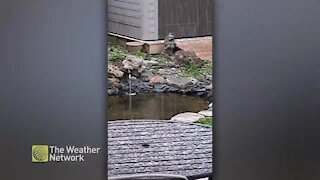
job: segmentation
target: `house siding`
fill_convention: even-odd
[[[163,39],[169,32],[174,33],[176,38],[187,37],[194,37],[212,35],[213,17],[212,18],[213,12],[212,14],[213,4],[213,0],[159,0],[159,38]]]
[[[158,39],[158,0],[108,0],[108,28],[109,32],[112,32],[117,34],[124,35],[135,38],[145,40],[149,40]]]
[[[213,17],[212,18],[213,10],[213,0],[108,0],[108,28],[109,32],[118,34],[143,40],[153,40],[164,39],[166,35],[170,32],[174,33],[176,38],[193,37],[205,36],[212,35]]]

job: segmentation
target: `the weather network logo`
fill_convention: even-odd
[[[86,146],[78,147],[73,145],[67,146],[44,145],[43,145],[32,145],[32,162],[38,163],[55,162],[84,162],[85,160],[87,155],[94,154],[98,154],[101,148],[99,147],[94,147]]]
[[[49,156],[49,149],[48,145],[33,145],[32,148],[32,162],[48,162]]]

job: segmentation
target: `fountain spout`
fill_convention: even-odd
[[[132,84],[131,80],[132,80],[130,69],[128,69],[129,76],[128,80],[129,82],[129,93],[127,93],[127,95],[132,96],[136,95],[136,93],[133,93],[132,90]]]

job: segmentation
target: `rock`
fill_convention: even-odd
[[[212,117],[212,111],[207,110],[203,110],[203,111],[198,112],[198,114],[208,117]]]
[[[129,92],[129,85],[127,84],[123,84],[121,91],[122,90],[121,92],[124,93]]]
[[[145,68],[144,64],[144,60],[142,58],[131,55],[128,55],[125,60],[122,61],[123,68],[127,70],[132,70],[130,71],[136,70],[140,73],[142,73]]]
[[[211,92],[212,88],[212,83],[209,85],[205,86],[206,91],[207,90],[210,90]]]
[[[130,72],[133,78],[134,77],[140,78],[141,77],[141,73],[137,70],[133,70]]]
[[[169,68],[171,69],[158,69],[157,73],[161,76],[165,77],[174,76],[178,76],[178,74],[182,71],[179,69],[173,69]]]
[[[151,77],[152,77],[155,75],[151,72],[153,71],[146,70],[144,71],[142,72],[144,73],[142,73],[140,78],[141,80],[146,82],[150,81]]]
[[[175,87],[170,86],[169,85],[168,92],[177,92],[179,89]]]
[[[153,86],[149,85],[149,82],[144,82],[138,79],[132,86],[133,86],[133,89],[137,92],[153,92],[151,91],[155,88]]]
[[[151,85],[158,84],[164,84],[165,83],[165,79],[161,76],[156,75],[156,76],[151,77],[149,82]]]
[[[109,64],[108,67],[108,76],[111,78],[122,78],[124,74],[124,72],[122,72],[120,68],[111,64]]]
[[[117,86],[119,84],[120,80],[117,78],[108,78],[108,85],[111,86]]]
[[[199,119],[204,118],[206,117],[197,113],[187,112],[184,113],[178,114],[172,117],[171,120],[174,121],[178,121],[182,122],[191,123],[199,121]]]
[[[151,56],[150,61],[156,61],[157,63],[158,58],[156,57],[152,57]]]
[[[195,89],[194,87],[192,91],[197,92],[205,92],[207,90],[205,88],[197,87]]]
[[[134,76],[131,76],[131,78],[128,78],[128,80],[135,81],[138,79]]]
[[[148,68],[152,68],[150,67],[155,66],[159,65],[159,62],[158,62],[154,60],[145,60],[143,61],[144,65]]]
[[[167,84],[178,88],[182,88],[182,89],[187,87],[190,86],[191,86],[197,83],[197,80],[195,78],[189,77],[170,77],[166,79],[167,83]]]
[[[146,82],[142,82],[138,84],[140,85],[137,86],[137,88],[144,92],[149,92],[154,88],[151,86]]]
[[[167,85],[163,84],[158,84],[154,85],[153,91],[156,92],[163,92],[167,91],[167,90],[169,87]]]
[[[186,51],[180,50],[176,52],[175,52],[172,58],[173,61],[178,64],[182,64],[191,65],[189,64],[196,65],[200,65],[204,63],[204,61],[199,58],[195,53],[191,51]]]
[[[212,75],[205,75],[205,79],[208,81],[212,82]]]
[[[115,86],[119,91],[123,90],[124,86],[122,83],[117,83],[119,84],[115,84]]]
[[[204,92],[197,92],[197,96],[201,96],[199,97],[205,96],[206,93]]]
[[[163,63],[163,67],[171,68],[175,68],[179,66],[180,65],[178,65],[173,62],[170,61],[166,62],[164,65]]]
[[[114,88],[116,89],[108,89],[108,95],[114,95],[118,94],[118,89]]]

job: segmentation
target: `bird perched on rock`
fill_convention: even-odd
[[[176,51],[181,50],[176,44],[175,40],[174,39],[174,35],[173,33],[169,33],[165,38],[164,42],[165,48],[165,52],[168,56],[172,56]]]

